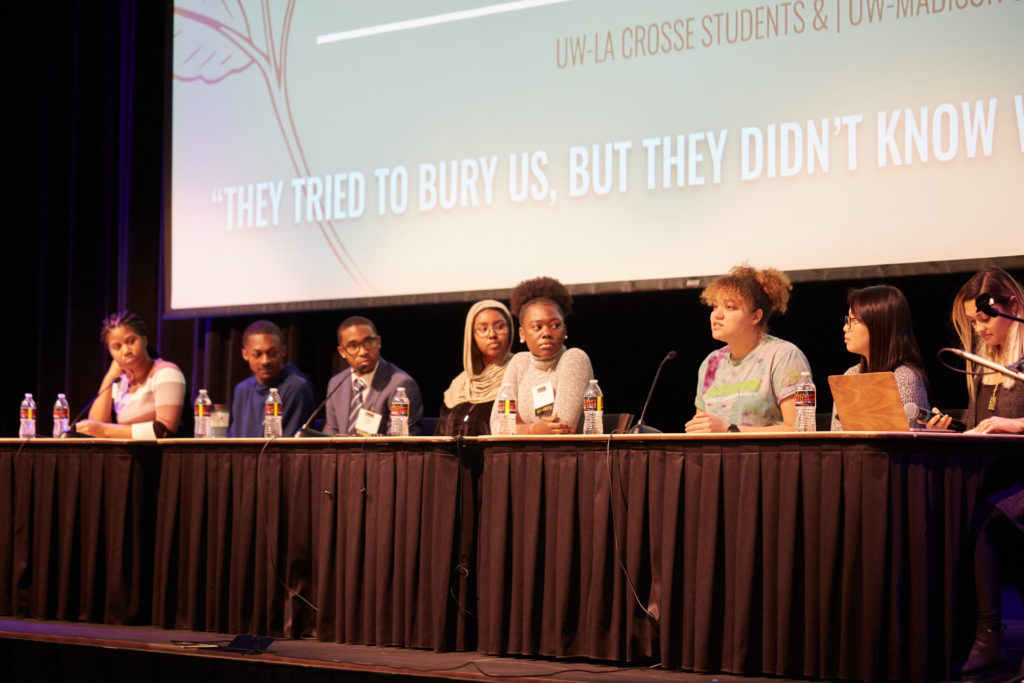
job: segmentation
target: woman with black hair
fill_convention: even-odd
[[[141,318],[126,310],[109,316],[102,322],[101,342],[111,355],[112,362],[100,386],[97,397],[89,411],[89,418],[76,424],[76,431],[95,437],[126,439],[152,439],[175,435],[180,425],[186,384],[184,376],[175,364],[157,357],[149,351],[146,327]]]
[[[843,327],[847,351],[861,356],[860,362],[847,370],[846,375],[880,372],[892,372],[895,376],[902,403],[906,405],[912,403],[926,410],[930,409],[926,380],[921,356],[913,329],[909,305],[903,293],[895,287],[878,285],[852,291],[848,296],[849,309]],[[834,407],[831,426],[831,431],[842,431],[842,426]],[[915,418],[907,418],[910,428],[922,428]]]

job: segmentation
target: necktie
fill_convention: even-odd
[[[365,386],[364,382],[359,378],[353,379],[352,395],[350,405],[347,434],[351,435],[355,435],[355,427],[359,412],[363,405],[363,397],[362,392]]]

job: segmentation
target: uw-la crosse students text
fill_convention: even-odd
[[[974,514],[976,537],[974,549],[975,588],[979,614],[974,642],[962,669],[963,674],[978,673],[1006,661],[1002,635],[1001,588],[997,547],[1017,553],[1007,564],[1015,573],[1014,578],[1024,596],[1024,554],[1020,550],[1024,535],[1024,458],[1000,459],[987,468]],[[1024,324],[1002,317],[990,316],[977,308],[975,299],[984,293],[995,300],[994,309],[1018,317],[1024,317],[1024,288],[1006,272],[997,268],[989,268],[975,274],[960,290],[954,299],[952,319],[963,348],[1001,365],[1010,365],[1024,357]],[[964,420],[971,434],[1024,434],[1024,384],[994,372],[967,376],[969,406]],[[927,424],[933,428],[946,428],[950,421],[948,416],[937,414]],[[968,371],[986,370],[969,363]]]
[[[541,277],[520,282],[511,294],[511,311],[519,320],[520,343],[526,343],[528,351],[517,353],[508,365],[502,383],[510,383],[517,396],[517,417],[516,434],[568,434],[574,432],[582,419],[583,395],[589,382],[594,376],[590,360],[586,353],[576,348],[566,349],[567,330],[565,321],[572,308],[572,298],[565,286],[551,277]],[[498,432],[498,407],[493,405],[490,420],[492,434]]]
[[[186,384],[183,374],[175,364],[150,354],[146,327],[142,319],[127,310],[109,316],[102,322],[101,341],[113,360],[100,385],[98,396],[89,411],[89,418],[76,424],[76,431],[95,437],[127,439],[151,439],[174,435],[179,428]]]
[[[710,318],[712,336],[727,345],[710,354],[700,365],[695,403],[697,413],[684,425],[687,433],[739,431],[789,431],[794,428],[796,415],[795,392],[802,372],[811,371],[807,359],[794,344],[767,334],[767,322],[773,314],[786,312],[791,286],[788,276],[775,269],[756,270],[748,265],[740,265],[713,281],[702,293],[701,300],[712,307]]]
[[[511,358],[510,352],[512,327],[511,313],[505,305],[495,300],[483,300],[474,304],[467,314],[464,332],[463,357],[463,370],[451,383],[444,395],[435,434],[442,436],[473,436],[491,433],[489,423],[492,406],[500,389],[506,367]]]
[[[862,357],[860,362],[846,370],[846,375],[877,372],[893,372],[903,405],[912,403],[926,410],[930,408],[927,386],[922,359],[914,333],[909,306],[903,293],[895,287],[878,285],[852,291],[848,296],[848,312],[843,325],[844,339],[847,350]],[[831,429],[836,432],[842,429],[840,420],[833,409]],[[910,428],[919,428],[923,426],[915,420],[908,420]]]

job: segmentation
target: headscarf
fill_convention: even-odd
[[[444,394],[444,402],[449,409],[461,403],[485,403],[495,399],[500,389],[506,366],[511,358],[512,318],[508,308],[497,300],[482,300],[473,305],[467,315],[464,332],[463,366],[464,370],[452,382]],[[485,368],[475,343],[473,326],[477,313],[488,309],[495,309],[501,313],[509,327],[508,344],[503,356]]]

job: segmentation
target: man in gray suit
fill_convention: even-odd
[[[331,378],[328,384],[328,397],[325,431],[329,434],[363,436],[386,435],[388,431],[391,400],[399,387],[404,387],[409,400],[409,435],[418,435],[423,408],[420,390],[414,379],[392,363],[380,358],[381,338],[374,324],[366,317],[352,316],[343,321],[337,331],[339,353],[347,362],[350,367]]]

